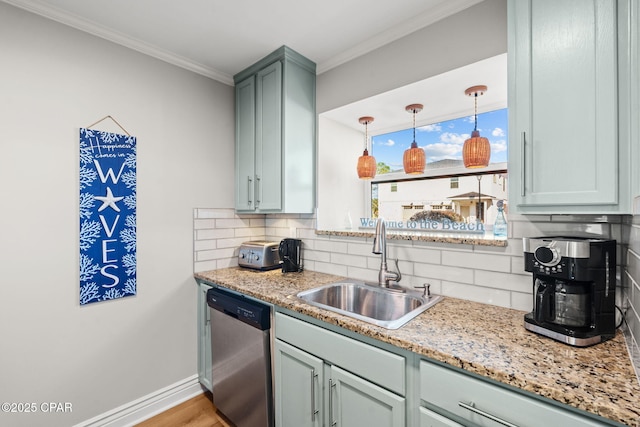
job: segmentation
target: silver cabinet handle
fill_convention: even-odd
[[[479,409],[474,406],[476,405],[472,402],[469,403],[459,402],[459,406],[470,411],[480,415],[491,420],[508,427],[518,427],[518,426],[493,415]]]
[[[333,411],[333,399],[332,395],[336,385],[331,378],[329,381],[329,409],[330,425],[333,426],[337,425],[337,421],[334,420]]]
[[[315,418],[319,411],[316,407],[315,400],[316,400],[315,393],[315,381],[318,376],[315,372],[315,369],[311,369],[311,374],[311,422],[315,421]]]
[[[522,144],[521,145],[521,196],[524,197],[526,192],[525,188],[526,170],[526,132],[523,131],[521,135]]]
[[[256,175],[256,182],[257,186],[256,195],[256,207],[257,209],[261,201],[261,193],[262,189],[261,184],[261,179],[259,175]]]
[[[253,181],[251,177],[252,176],[248,176],[248,194],[247,192],[248,200],[248,206],[250,207],[252,203],[252,190],[253,184],[252,186]]]

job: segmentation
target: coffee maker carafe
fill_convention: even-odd
[[[571,237],[539,237],[523,239],[525,262],[525,270],[533,273],[533,311],[525,315],[525,328],[529,330],[573,346],[586,347],[610,339],[615,335],[615,269],[616,263],[615,240],[592,239]]]

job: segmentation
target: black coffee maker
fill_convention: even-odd
[[[616,245],[616,240],[593,239],[574,237],[537,237],[523,239],[525,270],[533,273],[533,311],[525,315],[525,328],[529,330],[573,346],[586,347],[613,338],[615,334]]]
[[[280,242],[279,249],[279,253],[281,261],[282,271],[283,273],[292,272],[299,272],[303,270],[302,261],[302,242],[300,239],[286,238]]]

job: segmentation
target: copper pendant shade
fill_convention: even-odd
[[[410,174],[420,174],[424,173],[426,161],[425,153],[423,149],[418,147],[415,136],[415,115],[423,109],[423,104],[412,104],[405,107],[406,111],[413,114],[413,141],[410,148],[405,151],[403,157],[403,164],[405,173]]]
[[[365,125],[365,136],[364,147],[363,155],[359,157],[357,165],[357,171],[359,179],[368,180],[372,179],[376,176],[377,164],[375,158],[368,153],[367,145],[368,139],[368,124],[374,121],[373,117],[366,116],[359,118],[359,123]]]
[[[477,129],[477,97],[487,91],[487,86],[480,85],[471,87],[465,90],[465,94],[469,96],[474,96],[475,103],[474,116],[474,120],[475,122],[471,137],[464,142],[463,151],[463,160],[465,168],[478,168],[487,167],[489,164],[491,153],[491,148],[488,138],[482,137]]]

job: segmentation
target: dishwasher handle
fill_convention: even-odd
[[[234,318],[250,326],[264,331],[270,329],[270,308],[269,306],[220,288],[212,288],[207,291],[207,303],[211,309],[216,310]]]

